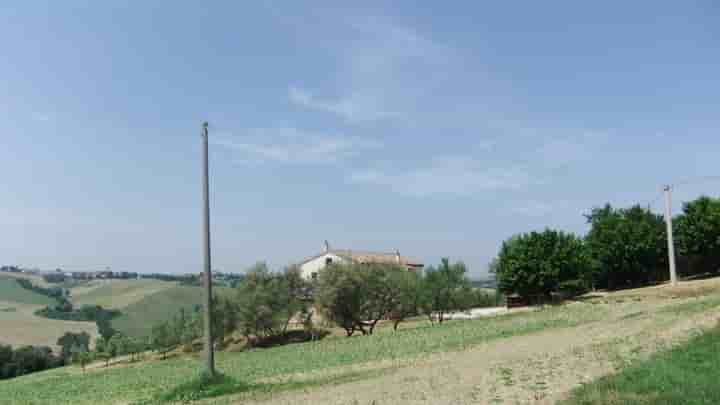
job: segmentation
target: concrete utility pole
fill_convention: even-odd
[[[202,126],[203,150],[203,200],[204,204],[203,221],[204,284],[205,290],[205,306],[204,326],[206,359],[206,372],[209,377],[215,376],[214,354],[214,350],[212,330],[212,285],[211,262],[210,221],[209,194],[209,160],[208,123],[204,122]]]
[[[671,204],[671,186],[667,184],[664,188],[666,200],[665,209],[665,214],[667,234],[668,252],[670,279],[672,286],[677,284],[676,268],[674,246],[672,223]]]

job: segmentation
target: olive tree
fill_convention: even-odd
[[[288,269],[282,273],[272,273],[264,263],[259,263],[252,268],[238,285],[237,290],[237,312],[232,314],[237,320],[241,331],[247,338],[263,338],[285,334],[291,319],[301,311],[302,305],[300,298],[300,290],[303,284],[296,269]]]
[[[474,292],[467,274],[467,268],[463,262],[451,263],[448,258],[443,258],[437,268],[431,266],[425,270],[422,281],[420,305],[430,321],[441,323],[446,319],[446,315],[451,312],[466,310],[472,305]]]
[[[350,264],[334,264],[326,267],[320,274],[315,296],[316,302],[327,319],[346,330],[347,336],[351,336],[358,331],[364,335],[372,334],[379,321],[392,315],[394,310],[402,309],[402,285],[399,281],[407,271],[404,267],[393,264],[368,263],[368,264],[354,263]]]

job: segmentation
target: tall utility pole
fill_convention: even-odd
[[[204,204],[203,221],[203,233],[204,273],[205,304],[204,325],[206,360],[206,372],[209,377],[215,376],[214,353],[212,327],[212,285],[211,262],[210,220],[209,195],[209,160],[208,123],[204,122],[202,126],[203,150],[203,200]]]
[[[672,223],[671,204],[671,186],[667,184],[664,188],[666,204],[665,205],[665,214],[667,234],[668,251],[668,255],[670,276],[670,280],[673,286],[677,284],[676,268],[674,246]]]

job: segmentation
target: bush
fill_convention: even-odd
[[[12,346],[0,344],[0,380],[12,378],[23,375],[52,368],[59,367],[63,365],[62,359],[54,355],[52,351],[49,347],[42,347],[26,346],[13,350]]]
[[[498,258],[495,270],[498,278],[500,290],[507,294],[518,294],[524,297],[540,295],[549,298],[551,292],[559,292],[570,295],[580,294],[588,288],[592,271],[591,260],[585,245],[581,239],[572,234],[548,229],[542,232],[535,232],[515,236],[503,242]]]

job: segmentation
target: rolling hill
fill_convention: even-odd
[[[105,308],[112,309],[121,309],[140,301],[149,296],[167,289],[175,287],[177,283],[149,279],[133,280],[124,280],[112,279],[110,280],[93,280],[71,289],[71,293],[72,301],[75,306],[90,305],[99,305]]]
[[[78,322],[54,320],[36,316],[34,312],[39,309],[55,302],[53,299],[38,293],[25,289],[18,284],[15,278],[5,277],[0,277],[0,342],[16,346],[30,345],[55,347],[58,338],[67,332],[88,332],[93,338],[97,335],[95,323],[86,322]]]
[[[123,315],[113,320],[112,324],[114,328],[129,336],[141,338],[148,336],[153,326],[157,323],[171,319],[182,308],[189,310],[203,302],[203,289],[199,287],[175,285],[168,283],[171,287],[162,289],[120,309]],[[232,288],[215,287],[214,292],[220,296],[226,296],[232,294]]]

